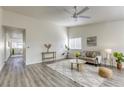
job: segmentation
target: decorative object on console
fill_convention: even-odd
[[[116,59],[117,65],[117,69],[121,70],[122,68],[122,62],[124,62],[124,57],[123,53],[119,52],[114,52],[113,55]]]
[[[65,46],[66,51],[63,53],[62,54],[62,55],[66,55],[67,60],[69,57],[69,52],[70,48],[66,45]]]
[[[47,48],[47,52],[49,52],[50,47],[51,49],[51,44],[45,44],[43,45]]]
[[[92,46],[97,46],[97,37],[95,36],[91,36],[93,37],[87,37],[87,46],[91,47]]]

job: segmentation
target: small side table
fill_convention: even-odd
[[[87,63],[83,60],[79,60],[81,61],[76,62],[76,60],[73,60],[71,63],[71,69],[75,68],[74,67],[75,64],[77,67],[77,71],[81,72],[83,69],[84,62],[85,63]]]

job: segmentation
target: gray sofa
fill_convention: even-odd
[[[99,65],[101,63],[101,59],[102,59],[101,55],[99,51],[83,51],[81,54],[80,59],[86,60],[88,62],[86,63],[91,63],[97,65]]]

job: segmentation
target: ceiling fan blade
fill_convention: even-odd
[[[65,12],[72,15],[72,13],[66,9],[64,9]]]
[[[79,18],[83,18],[90,19],[92,17],[86,16],[78,16]]]
[[[84,8],[76,14],[79,15],[80,15],[80,14],[85,12],[85,11],[89,10],[89,7],[86,7]]]

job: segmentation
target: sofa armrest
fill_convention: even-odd
[[[101,63],[102,57],[100,56],[96,56],[96,59],[99,65]]]

